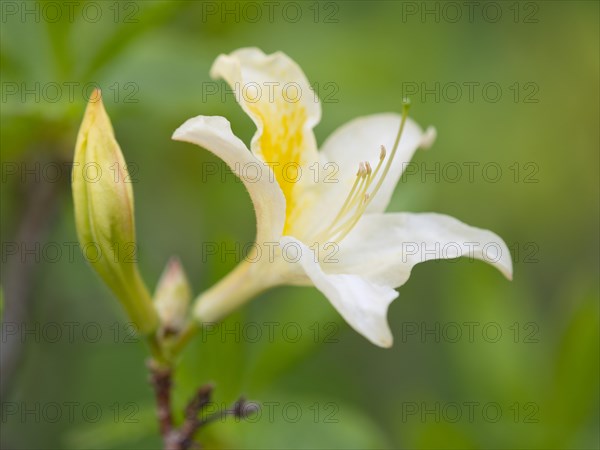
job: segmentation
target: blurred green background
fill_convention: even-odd
[[[391,350],[378,349],[346,326],[321,294],[312,288],[278,288],[247,305],[221,328],[198,336],[185,353],[175,382],[178,406],[203,382],[215,381],[217,402],[230,402],[242,393],[264,404],[262,415],[247,423],[217,423],[198,436],[209,447],[261,448],[599,448],[598,334],[599,118],[599,3],[587,1],[493,2],[467,8],[463,2],[291,2],[262,3],[186,2],[15,2],[3,1],[1,30],[2,278],[5,323],[2,332],[2,448],[158,448],[160,443],[145,366],[146,347],[131,334],[119,305],[84,261],[77,247],[67,166],[84,108],[86,82],[99,85],[124,153],[133,171],[140,267],[152,289],[170,255],[180,255],[196,294],[207,288],[235,266],[236,256],[206,256],[202,242],[217,242],[230,248],[254,239],[254,212],[244,187],[222,168],[218,175],[202,176],[207,164],[219,161],[205,150],[170,140],[171,133],[188,118],[199,114],[227,116],[237,134],[248,142],[255,129],[230,95],[206,95],[209,68],[218,54],[253,45],[269,53],[280,49],[298,62],[323,98],[323,119],[315,131],[319,144],[340,125],[357,116],[400,109],[401,96],[412,92],[412,115],[422,126],[435,125],[439,136],[431,150],[415,155],[413,171],[399,183],[389,211],[439,211],[500,234],[512,249],[515,268],[512,284],[485,263],[464,260],[426,263],[417,267],[388,312],[396,343]],[[272,340],[268,334],[269,322],[277,322]],[[477,164],[471,178],[464,164]],[[503,171],[496,181],[495,166]]]

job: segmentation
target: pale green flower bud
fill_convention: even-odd
[[[121,302],[131,319],[137,326],[142,334],[147,334],[155,330],[158,324],[158,317],[147,289],[140,275],[135,259],[136,248],[133,195],[129,177],[121,150],[115,138],[111,123],[102,103],[100,91],[96,90],[90,98],[78,135],[75,152],[73,169],[72,186],[77,234],[85,255],[92,266]]]
[[[166,333],[178,333],[184,327],[192,292],[184,271],[180,262],[177,258],[171,258],[164,270],[158,283],[154,296],[155,307],[161,320],[161,325]]]

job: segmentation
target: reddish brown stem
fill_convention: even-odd
[[[172,369],[163,367],[152,361],[148,364],[151,375],[151,382],[154,388],[157,405],[157,412],[160,430],[165,450],[186,450],[200,447],[194,440],[195,434],[203,427],[210,423],[228,416],[233,416],[237,418],[245,418],[258,410],[258,404],[247,402],[242,396],[231,408],[219,411],[206,417],[199,417],[206,406],[210,404],[213,389],[213,385],[205,385],[199,388],[194,396],[187,405],[184,412],[184,421],[180,427],[175,427],[173,419],[171,400],[172,376]]]
[[[157,406],[157,412],[160,430],[162,436],[165,437],[169,435],[173,428],[173,419],[171,409],[171,399],[172,371],[170,368],[160,367],[150,360],[149,364],[150,374],[150,381],[154,388]]]

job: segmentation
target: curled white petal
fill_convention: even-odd
[[[506,243],[496,234],[488,230],[470,226],[450,216],[433,213],[390,213],[367,215],[363,218],[342,244],[337,255],[339,262],[330,266],[325,265],[325,270],[343,273],[359,273],[373,282],[398,287],[407,281],[414,266],[419,263],[435,259],[449,259],[463,256],[484,261],[495,267],[508,279],[512,279],[512,259]]]
[[[223,160],[242,181],[249,193],[255,209],[257,224],[257,242],[277,242],[281,236],[285,220],[285,198],[270,168],[251,153],[242,141],[233,134],[229,122],[225,118],[217,116],[198,116],[187,121],[176,130],[171,138],[175,140],[193,143],[207,149]]]
[[[349,325],[376,345],[383,347],[390,347],[394,341],[386,318],[389,305],[399,294],[392,288],[374,283],[360,276],[352,274],[326,274],[315,259],[315,252],[293,237],[284,236],[281,241],[282,246],[292,245],[298,250],[293,262],[287,261],[291,264],[299,264],[302,269],[318,290],[324,294]]]

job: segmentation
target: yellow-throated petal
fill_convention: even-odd
[[[307,186],[311,183],[307,167],[319,160],[315,138],[312,129],[319,122],[321,115],[320,103],[299,66],[286,55],[280,52],[268,55],[256,48],[244,48],[235,51],[228,55],[220,55],[212,66],[211,73],[212,78],[223,78],[232,88],[240,105],[256,124],[257,130],[251,142],[251,151],[271,167],[286,199],[286,231],[289,232],[305,203],[310,200],[306,197]]]

